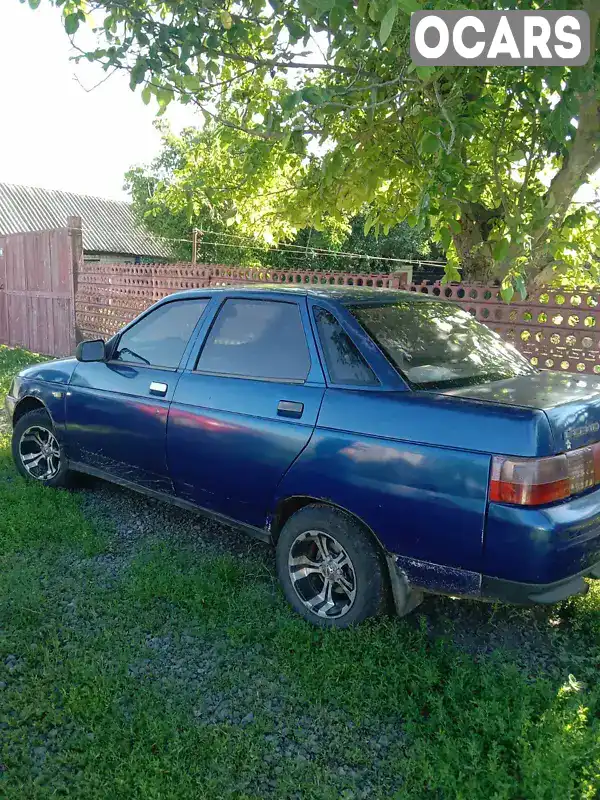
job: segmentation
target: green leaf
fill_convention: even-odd
[[[226,30],[230,30],[233,24],[233,19],[230,13],[226,10],[222,10],[219,15],[221,23]]]
[[[383,17],[382,10],[383,4],[378,0],[371,0],[368,10],[368,15],[372,22],[376,22],[380,21]]]
[[[38,8],[40,4],[41,0],[29,0],[29,4],[30,8],[34,10]]]
[[[416,214],[410,214],[406,217],[406,221],[409,226],[409,227],[413,228],[417,225],[419,220]]]
[[[318,88],[313,86],[309,86],[302,91],[302,98],[308,103],[315,105],[320,105],[323,101],[323,97],[321,92]]]
[[[372,228],[374,227],[375,221],[373,218],[367,217],[364,224],[363,232],[364,236],[367,236]]]
[[[435,67],[431,66],[416,66],[415,70],[419,78],[424,81],[428,81],[435,72]]]
[[[425,128],[429,131],[435,133],[440,133],[442,128],[442,124],[441,120],[437,117],[429,116],[425,116],[421,121],[421,126]]]
[[[281,103],[281,110],[288,114],[302,101],[302,92],[296,91],[285,96]]]
[[[296,42],[303,37],[306,32],[306,28],[301,23],[296,20],[292,19],[288,19],[285,23],[287,29],[292,43]],[[331,13],[330,15],[330,21],[331,19]],[[335,9],[331,12],[335,11]]]
[[[139,58],[131,71],[130,78],[130,87],[133,89],[138,85],[144,81],[147,69],[145,59]]]
[[[521,299],[524,300],[527,298],[527,291],[525,283],[523,277],[519,276],[515,280],[515,286],[520,295]]]
[[[526,159],[526,153],[521,149],[517,149],[510,154],[508,158],[511,163],[523,161]]]
[[[560,91],[562,82],[565,75],[565,71],[564,67],[555,67],[547,69],[545,79],[548,86],[552,91]]]
[[[564,140],[571,127],[571,119],[574,115],[567,106],[566,102],[563,100],[557,104],[550,116],[550,124],[552,132],[557,140],[562,143]]]
[[[380,41],[381,45],[384,45],[391,33],[394,24],[398,9],[396,4],[394,3],[387,11],[381,23],[380,32]]]
[[[185,75],[182,80],[183,85],[186,90],[192,92],[197,92],[200,87],[200,80],[197,75]]]
[[[439,233],[440,237],[440,241],[444,250],[447,250],[450,245],[452,241],[452,237],[451,233],[449,229],[445,227],[442,227]]]
[[[422,7],[418,1],[419,0],[397,0],[400,9],[407,14],[410,14],[422,10]]]
[[[493,256],[496,261],[503,261],[506,256],[507,256],[510,244],[507,239],[502,239],[495,244],[493,248]]]
[[[141,93],[141,97],[144,104],[147,105],[149,104],[152,96],[152,91],[151,87],[147,85],[142,91]]]
[[[79,18],[77,14],[67,14],[64,19],[64,26],[67,34],[72,35],[76,33],[79,27]]]
[[[357,7],[357,13],[360,18],[364,19],[367,15],[369,0],[359,0]]]
[[[329,23],[329,29],[334,32],[339,30],[342,26],[345,19],[345,9],[337,5],[332,8],[332,9],[329,13],[328,21]]]
[[[422,153],[431,154],[436,153],[440,146],[440,141],[436,135],[428,133],[421,139],[420,146]]]
[[[451,282],[461,282],[461,277],[460,273],[454,264],[449,261],[445,266],[444,270],[445,272],[444,276],[441,282],[444,284]]]
[[[168,88],[159,88],[155,93],[160,107],[165,109],[168,105],[174,98],[174,94],[172,90]]]
[[[209,49],[218,50],[219,46],[220,46],[220,42],[219,38],[216,33],[212,32],[207,37],[205,42],[205,46]]]
[[[333,7],[335,3],[335,0],[311,0],[313,5],[317,7],[318,11],[322,14],[329,12]]]
[[[500,294],[502,298],[506,303],[510,303],[510,302],[514,295],[514,289],[512,285],[507,285],[501,289]]]
[[[461,231],[461,226],[459,221],[455,219],[451,219],[448,223],[449,227],[453,234],[459,234]]]

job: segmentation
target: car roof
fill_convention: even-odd
[[[232,297],[253,294],[260,296],[280,296],[299,295],[331,300],[345,305],[364,304],[375,302],[426,301],[437,299],[425,294],[409,291],[358,286],[299,285],[295,286],[275,284],[237,284],[204,289],[199,288],[184,291],[169,295],[165,300],[172,299],[194,298],[225,294]]]

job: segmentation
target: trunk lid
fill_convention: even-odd
[[[600,380],[592,376],[575,376],[546,371],[531,375],[526,375],[495,382],[444,391],[445,395],[494,404],[542,410],[547,416],[553,435],[556,454],[600,441]]]

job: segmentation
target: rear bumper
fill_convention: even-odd
[[[522,583],[486,576],[482,576],[480,592],[482,600],[497,601],[520,605],[530,605],[534,604],[551,605],[562,601],[572,596],[585,595],[589,589],[589,584],[585,582],[585,577],[594,578],[600,578],[600,561],[597,564],[577,575],[570,576],[556,582],[545,584]]]
[[[489,503],[483,545],[482,574],[493,579],[500,579],[506,582],[547,586],[558,585],[590,574],[600,561],[600,489],[595,490],[552,506],[536,508],[529,508]]]
[[[405,574],[410,585],[430,592],[524,605],[557,603],[571,596],[586,593],[589,587],[584,578],[600,578],[600,489],[552,506],[531,508],[489,503],[484,535],[481,571],[470,571],[459,568],[425,562],[398,556],[397,565]]]
[[[586,594],[589,588],[585,578],[600,579],[600,560],[581,571],[552,582],[524,582],[495,577],[474,572],[390,554],[390,557],[402,579],[410,589],[425,591],[429,593],[468,598],[491,602],[501,602],[519,605],[548,605],[560,602],[572,596]]]

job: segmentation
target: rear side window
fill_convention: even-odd
[[[222,306],[210,331],[197,363],[196,370],[233,376],[288,381],[305,381],[310,369],[310,358],[303,325],[299,309],[295,303],[259,300],[229,299]]]
[[[334,383],[354,385],[377,385],[379,381],[339,322],[332,314],[324,309],[317,307],[314,312],[319,336],[323,350],[329,376]]]
[[[455,304],[436,300],[413,298],[397,302],[356,305],[349,310],[384,353],[392,364],[414,389],[441,390],[481,384],[536,373],[534,369],[523,356],[486,326],[475,320],[470,314]]]
[[[166,303],[148,314],[121,335],[112,359],[117,361],[171,368],[178,367],[187,344],[196,325],[208,303],[208,299],[192,299]]]

